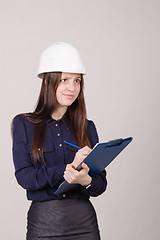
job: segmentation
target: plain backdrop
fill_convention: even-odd
[[[55,41],[65,41],[74,45],[82,55],[86,68],[87,74],[85,78],[85,94],[88,118],[95,122],[101,142],[117,138],[133,136],[133,142],[107,168],[108,187],[106,192],[97,198],[90,198],[97,212],[102,240],[160,240],[160,158],[160,146],[159,142],[160,122],[160,0],[47,0],[0,0],[0,51],[1,109],[1,132],[0,203],[0,220],[1,224],[0,239],[24,240],[26,232],[26,217],[30,203],[26,198],[25,190],[18,185],[14,176],[14,168],[12,158],[12,146],[10,130],[10,124],[13,117],[19,113],[33,111],[39,94],[41,82],[36,75],[41,52]]]

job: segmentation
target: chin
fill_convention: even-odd
[[[65,106],[69,106],[72,105],[75,100],[73,101],[69,101],[64,104]]]

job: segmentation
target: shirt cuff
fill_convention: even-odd
[[[93,176],[92,179],[91,183],[87,186],[84,187],[83,185],[81,188],[82,195],[83,194],[88,196],[92,195],[92,192],[93,194],[96,188],[96,180]]]

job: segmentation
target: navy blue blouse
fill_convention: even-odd
[[[19,115],[15,117],[13,125],[13,158],[15,169],[15,175],[18,182],[23,188],[27,190],[27,196],[28,200],[39,201],[43,201],[55,199],[78,198],[89,199],[90,196],[97,196],[101,194],[105,191],[107,185],[106,174],[105,170],[99,175],[92,177],[91,186],[87,188],[80,185],[78,189],[72,191],[65,194],[54,195],[54,192],[58,187],[64,180],[63,176],[66,166],[66,164],[70,164],[73,160],[77,149],[64,143],[64,140],[77,145],[76,140],[73,134],[70,129],[70,125],[65,115],[61,120],[56,121],[52,118],[48,119],[46,124],[46,128],[44,146],[44,157],[46,164],[40,163],[38,165],[34,163],[32,155],[32,142],[33,138],[34,124],[29,121],[22,115]],[[98,137],[97,132],[95,126],[93,122],[88,120],[88,135],[92,148],[98,141]]]

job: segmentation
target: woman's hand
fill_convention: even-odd
[[[81,184],[83,186],[87,186],[91,183],[92,179],[88,174],[89,170],[88,166],[84,163],[82,163],[82,169],[79,171],[76,170],[72,164],[68,164],[66,167],[66,169],[64,173],[64,178],[67,182],[72,184],[75,183]]]
[[[92,149],[87,146],[83,147],[82,149],[78,150],[76,154],[75,153],[75,157],[72,163],[73,166],[76,167],[86,158],[91,151],[91,150]]]

